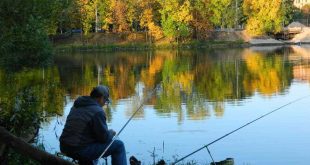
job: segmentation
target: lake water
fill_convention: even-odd
[[[109,127],[117,131],[122,127],[147,96],[151,95],[143,107],[120,135],[121,139],[125,142],[128,157],[134,155],[145,164],[152,164],[155,153],[155,160],[163,159],[170,162],[187,154],[218,138],[252,120],[261,116],[294,100],[310,95],[310,47],[257,47],[241,49],[225,49],[190,51],[170,51],[166,50],[147,52],[143,51],[135,52],[118,52],[114,53],[96,52],[60,53],[55,57],[53,66],[42,69],[28,69],[13,73],[1,72],[1,92],[14,91],[2,97],[2,102],[13,96],[18,97],[26,91],[42,102],[36,108],[44,112],[45,119],[39,131],[38,143],[42,143],[46,151],[52,153],[59,152],[59,144],[58,139],[62,131],[66,118],[75,99],[81,95],[88,95],[92,88],[99,84],[104,84],[110,87],[112,103],[109,107],[105,107]],[[234,158],[235,164],[268,165],[268,164],[295,165],[309,164],[310,148],[310,96],[297,102],[293,103],[213,144],[209,148],[216,162],[228,158]],[[185,163],[193,160],[199,164],[206,164],[212,161],[206,149],[205,149],[184,160]],[[160,88],[152,94],[154,87],[159,84]]]

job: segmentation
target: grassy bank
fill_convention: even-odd
[[[58,52],[64,52],[85,51],[102,51],[106,52],[117,51],[134,51],[147,50],[168,49],[197,49],[218,48],[232,48],[247,47],[250,45],[242,41],[189,41],[191,42],[179,43],[174,42],[172,43],[151,43],[153,44],[145,43],[122,43],[100,44],[59,44],[56,46],[54,46],[55,51]]]
[[[54,49],[58,52],[86,51],[133,51],[144,50],[167,49],[192,49],[215,48],[224,48],[245,47],[250,45],[244,42],[241,37],[234,33],[219,33],[209,40],[202,41],[198,40],[191,40],[180,42],[172,42],[165,38],[155,42],[150,42],[149,37],[144,33],[138,32],[136,33],[91,33],[86,36],[79,34],[74,34],[68,37],[58,40],[54,41]]]

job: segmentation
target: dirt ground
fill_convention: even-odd
[[[303,28],[301,33],[298,34],[290,41],[296,43],[302,42],[300,43],[309,43],[310,41],[310,28],[308,27],[304,27],[306,28]]]

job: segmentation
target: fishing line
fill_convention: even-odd
[[[191,153],[172,163],[172,165],[174,165],[185,159],[194,154],[200,151],[205,148],[207,148],[209,153],[208,145],[209,146],[228,136],[237,131],[257,121],[277,111],[289,105],[297,102],[306,98],[310,97],[310,95],[307,95],[294,100],[273,110],[272,111],[265,114],[249,122],[234,130],[228,133],[213,141],[196,150]],[[211,157],[213,160],[212,156]]]
[[[98,159],[102,157],[107,151],[113,143],[118,137],[125,128],[133,118],[140,109],[144,106],[145,102],[149,100],[154,93],[155,93],[158,88],[159,90],[160,83],[159,83],[144,100],[137,109],[128,120],[116,135],[113,136],[112,140],[101,155],[98,158]]]

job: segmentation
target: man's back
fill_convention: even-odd
[[[69,114],[62,134],[60,140],[61,145],[76,147],[81,148],[89,144],[97,142],[106,142],[110,140],[111,136],[108,131],[107,125],[106,124],[106,120],[104,112],[99,104],[95,100],[90,97],[86,96],[82,96],[77,99],[74,103],[74,105],[71,110]]]
[[[108,129],[106,122],[106,117],[102,107],[108,103],[109,103],[109,89],[105,86],[100,85],[93,88],[89,96],[84,96],[80,97],[75,101],[73,106],[69,114],[62,134],[60,138],[60,150],[64,153],[73,158],[78,160],[80,164],[91,164],[98,159],[105,150],[108,151],[102,156],[106,157],[111,155],[111,160],[113,165],[127,165],[126,152],[124,144],[121,140],[114,140],[111,146],[112,138],[115,134],[115,131]]]

